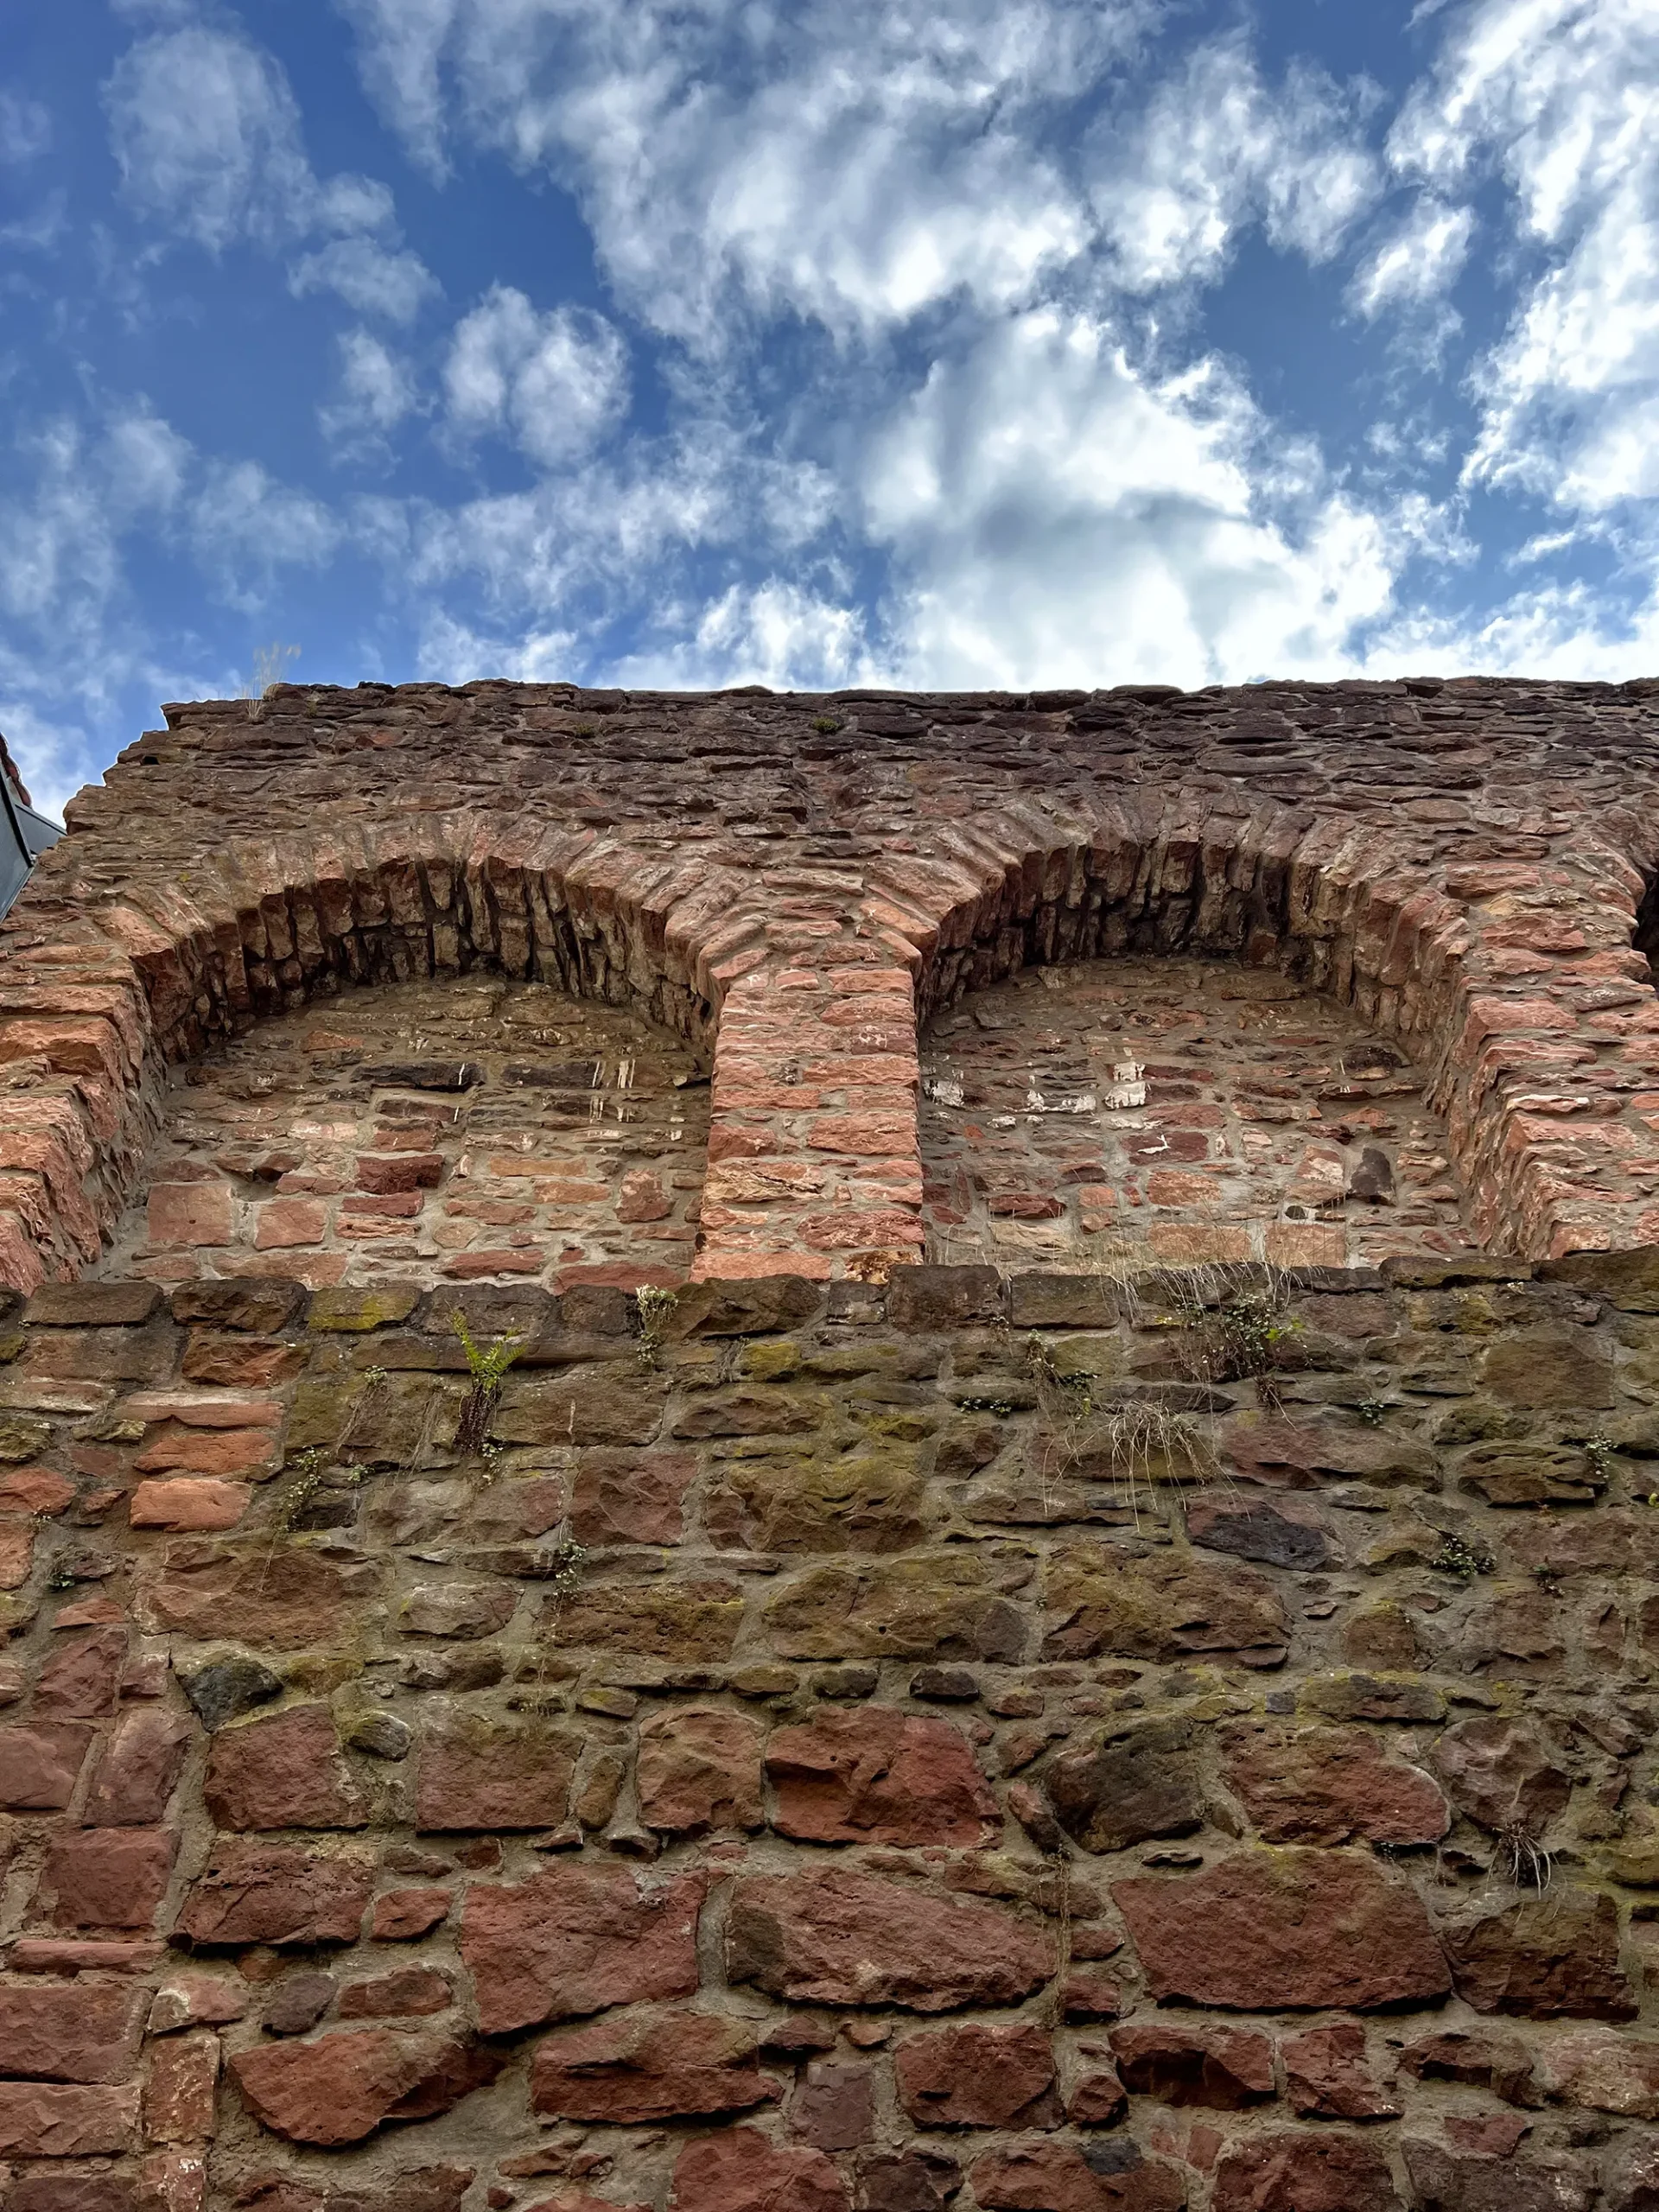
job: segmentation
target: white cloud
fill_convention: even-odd
[[[1466,471],[1471,480],[1512,485],[1591,512],[1659,492],[1655,435],[1659,429],[1659,22],[1649,0],[1480,0],[1459,17],[1433,74],[1409,99],[1392,138],[1395,161],[1448,197],[1494,173],[1505,186],[1520,239],[1542,267],[1525,280],[1510,327],[1478,375],[1484,422]]]
[[[115,154],[126,192],[138,209],[217,254],[244,236],[279,243],[308,228],[316,205],[316,185],[301,144],[299,118],[285,78],[272,59],[238,37],[195,25],[142,41],[120,59],[105,90]]]
[[[872,448],[864,474],[869,529],[892,547],[898,581],[891,615],[894,654],[910,683],[995,687],[1156,680],[1191,684],[1242,681],[1268,670],[1330,675],[1351,671],[1353,631],[1388,608],[1398,559],[1382,523],[1319,482],[1317,471],[1291,450],[1260,451],[1266,429],[1236,383],[1214,362],[1156,384],[1135,372],[1109,331],[1087,317],[1045,308],[989,330],[960,361],[938,364]],[[1262,512],[1259,480],[1269,472],[1281,478],[1280,514]]]
[[[348,443],[365,438],[382,438],[416,410],[419,403],[410,367],[373,334],[360,327],[340,335],[341,375],[339,397],[319,412],[325,435],[336,442]]]
[[[279,568],[321,568],[338,548],[344,532],[336,518],[321,502],[275,480],[260,463],[251,461],[212,462],[191,505],[190,522],[191,546],[200,566],[212,576],[217,594],[233,605],[252,610],[269,592]]]
[[[355,310],[409,322],[436,284],[416,256],[397,245],[392,197],[384,183],[348,174],[319,181],[304,151],[299,114],[286,76],[271,56],[232,32],[194,23],[141,40],[118,62],[105,91],[113,149],[128,200],[145,216],[217,256],[245,239],[271,252],[290,251],[309,240],[323,241],[294,263],[289,281],[296,294],[331,289]]]
[[[1259,220],[1273,244],[1317,262],[1327,259],[1378,190],[1379,166],[1365,145],[1354,103],[1319,72],[1298,67],[1278,89],[1266,84],[1244,40],[1230,35],[1198,48],[1179,71],[1095,135],[1091,163],[1095,207],[1119,282],[1137,292],[1214,277],[1220,273],[1243,226]]]
[[[416,255],[408,251],[389,251],[371,238],[358,235],[333,241],[318,251],[302,257],[289,270],[290,288],[297,296],[321,289],[331,290],[359,313],[376,315],[405,326],[414,321],[424,299],[440,290],[435,281]]]
[[[1443,298],[1463,270],[1475,227],[1474,211],[1426,196],[1419,200],[1406,219],[1376,245],[1356,275],[1349,289],[1350,302],[1368,321],[1388,310],[1415,307]]]
[[[822,597],[792,581],[773,576],[756,588],[734,584],[693,615],[690,633],[623,658],[607,671],[613,681],[629,687],[718,688],[759,683],[774,690],[832,690],[883,682],[884,668],[869,649],[863,613],[836,600]]]
[[[531,630],[518,637],[489,637],[442,610],[432,610],[423,626],[416,664],[421,678],[458,685],[481,678],[506,677],[518,682],[543,683],[575,680],[573,671],[579,666],[577,633],[568,630]]]
[[[340,0],[359,29],[366,80],[386,115],[429,165],[442,162],[447,81],[470,131],[527,165],[547,165],[578,193],[607,271],[635,311],[660,328],[715,347],[734,309],[804,313],[842,331],[874,328],[960,295],[1000,308],[1085,251],[1092,226],[1082,194],[1044,149],[1062,104],[1101,79],[1152,11],[1149,0],[1104,0],[1082,10],[1059,0],[807,0],[785,11],[713,0],[691,9],[654,0]]]
[[[456,327],[443,373],[450,423],[463,436],[491,432],[508,438],[533,461],[550,467],[569,462],[591,448],[622,416],[627,404],[627,354],[621,337],[606,319],[586,308],[564,305],[539,315],[522,291],[498,284]]]

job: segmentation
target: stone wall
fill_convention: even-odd
[[[1448,1254],[1471,1249],[1446,1127],[1424,1098],[1427,1076],[1345,1011],[1273,970],[1227,963],[1128,957],[1030,969],[938,1015],[923,1039],[921,1134],[930,1258],[1087,1267],[1248,1261],[1343,1266],[1418,1249]]]
[[[156,1135],[140,1165],[137,1195],[116,1225],[101,1272],[174,1281],[203,1272],[283,1274],[314,1288],[364,1281],[388,1272],[430,1283],[537,1275],[563,1288],[577,1281],[665,1285],[683,1281],[690,1266],[707,1151],[708,1075],[697,1052],[638,1014],[537,985],[481,975],[346,990],[324,1010],[276,1017],[170,1071]]]
[[[1207,1270],[1139,1281],[912,1267],[879,1285],[714,1281],[641,1304],[613,1288],[323,1287],[257,1278],[48,1286],[4,1323],[0,1406],[4,1951],[0,1956],[0,2152],[8,2212],[1649,2212],[1659,2190],[1659,1262],[1636,1252],[1543,1265],[1410,1257],[1373,1272]],[[475,1384],[450,1319],[459,1302],[479,1348],[517,1341],[498,1395]]]
[[[1423,1071],[1479,1245],[1535,1256],[1646,1243],[1659,1235],[1659,1005],[1647,956],[1659,844],[1659,687],[1427,679],[1394,683],[923,696],[631,694],[507,683],[277,690],[265,701],[181,703],[67,810],[71,825],[0,931],[0,1279],[27,1290],[96,1265],[137,1192],[174,1071],[270,1017],[327,1007],[343,988],[486,973],[537,983],[640,1015],[712,1055],[711,1139],[693,1274],[872,1278],[920,1255],[926,1236],[917,1111],[918,1024],[960,996],[1035,966],[1128,955],[1223,959],[1273,971],[1331,1000]]]

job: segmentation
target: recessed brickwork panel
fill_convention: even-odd
[[[0,1278],[22,1287],[72,1278],[101,1255],[158,1130],[168,1066],[352,985],[492,972],[632,1009],[713,1054],[713,1140],[694,1274],[874,1278],[923,1251],[916,1020],[1025,968],[1103,957],[1174,954],[1268,968],[1332,998],[1426,1073],[1481,1245],[1535,1256],[1639,1243],[1659,1233],[1659,1006],[1646,953],[1659,855],[1659,688],[1427,678],[1397,683],[956,696],[583,693],[560,684],[277,689],[266,701],[181,703],[68,810],[71,825],[0,931]]]
[[[161,1128],[139,1170],[140,1193],[119,1221],[101,1273],[175,1281],[207,1271],[289,1275],[313,1287],[374,1280],[392,1270],[407,1280],[674,1282],[684,1280],[693,1256],[709,1118],[707,1077],[694,1050],[634,1013],[505,978],[479,976],[353,989],[309,1012],[276,1017],[171,1073]]]
[[[1352,1264],[1413,1249],[1448,1254],[1471,1249],[1445,1124],[1425,1101],[1426,1074],[1344,1009],[1268,968],[1134,957],[1027,970],[1009,983],[972,994],[935,1019],[923,1039],[921,1131],[929,1255],[940,1262],[1112,1266],[1268,1260],[1287,1264]]]
[[[0,2137],[10,2208],[316,2212],[319,2209],[1047,2212],[1133,2205],[1183,2212],[1478,2212],[1500,2204],[1643,2212],[1659,2113],[1657,1513],[1659,1252],[1552,1262],[1401,1259],[1372,1270],[1173,1272],[1116,1288],[1095,1276],[912,1267],[885,1287],[709,1281],[652,1304],[601,1286],[322,1288],[261,1278],[55,1287],[5,1319],[0,1378],[0,1816],[7,1868],[0,1955]],[[481,1346],[511,1337],[518,1357],[480,1400],[448,1318],[459,1299]]]

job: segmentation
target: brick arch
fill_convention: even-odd
[[[941,827],[915,855],[887,855],[874,871],[865,921],[907,956],[918,1024],[960,994],[1029,963],[1124,950],[1224,955],[1274,964],[1407,1045],[1430,1072],[1430,1090],[1471,1197],[1471,1228],[1489,1248],[1535,1258],[1659,1237],[1659,1137],[1641,1112],[1638,1089],[1654,1039],[1653,1080],[1659,1090],[1659,1016],[1644,955],[1630,948],[1643,878],[1629,860],[1594,838],[1544,864],[1423,860],[1413,843],[1270,804],[1224,815],[1207,795],[1179,790],[1069,813],[1028,804]]]
[[[709,1052],[728,984],[766,954],[760,927],[734,873],[592,832],[524,828],[491,816],[461,815],[354,828],[350,835],[234,842],[167,880],[92,886],[79,874],[73,837],[53,852],[0,936],[0,1281],[21,1289],[74,1275],[97,1258],[157,1122],[166,1069],[270,1016],[331,996],[345,986],[486,969],[635,1008]]]

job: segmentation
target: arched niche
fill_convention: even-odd
[[[1143,1260],[1173,1264],[1262,1260],[1289,1265],[1357,1265],[1414,1249],[1452,1255],[1474,1243],[1444,1121],[1427,1099],[1427,1072],[1352,1012],[1276,969],[1218,960],[1131,956],[1025,969],[1003,982],[966,994],[933,1019],[921,1040],[924,1208],[930,1258],[1060,1265]]]
[[[268,1020],[168,1071],[157,1128],[98,1273],[169,1281],[205,1274],[285,1274],[315,1287],[396,1276],[402,1281],[677,1283],[691,1265],[707,1153],[709,1098],[706,1053],[632,1006],[603,1004],[538,982],[481,970],[352,988]]]

